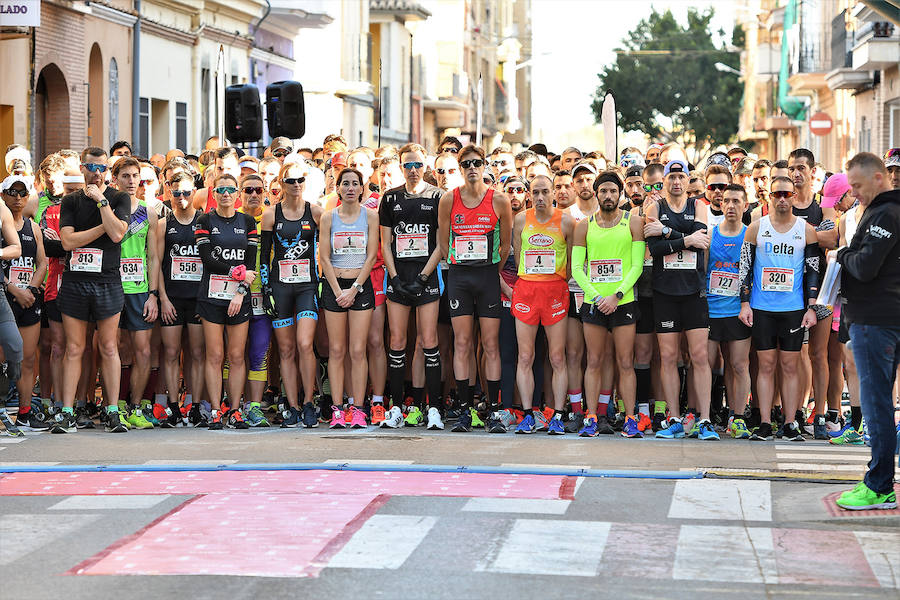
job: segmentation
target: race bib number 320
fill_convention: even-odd
[[[92,273],[100,273],[102,269],[102,261],[103,251],[99,249],[89,248],[77,248],[72,251],[69,267],[70,271]]]
[[[762,273],[762,290],[769,292],[789,292],[793,291],[794,283],[794,271],[791,269],[777,268],[772,267],[770,268],[763,268]]]

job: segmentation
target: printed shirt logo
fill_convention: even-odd
[[[544,247],[553,245],[554,238],[550,236],[545,234],[539,233],[531,235],[528,239],[529,244],[536,246],[540,246]]]

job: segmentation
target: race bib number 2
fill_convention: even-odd
[[[102,269],[102,261],[103,251],[99,249],[89,248],[76,248],[72,253],[69,267],[71,271],[91,273],[100,273]]]
[[[396,237],[396,253],[398,258],[406,258],[425,257],[429,256],[428,245],[428,234],[424,233],[417,233],[415,234],[398,234]]]

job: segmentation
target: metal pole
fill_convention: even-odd
[[[133,36],[132,63],[133,67],[132,84],[132,131],[131,133],[132,143],[139,153],[143,154],[147,153],[148,148],[141,147],[140,132],[140,82],[141,34],[141,0],[134,0],[134,10],[137,15],[137,19],[133,27]]]
[[[378,88],[378,134],[377,147],[381,147],[383,112],[382,81],[382,60],[379,59]]]
[[[217,81],[217,129],[220,146],[225,146],[225,118],[224,114],[225,108],[225,83],[224,46],[220,44],[217,61],[216,75]]]
[[[483,106],[484,91],[483,86],[483,79],[480,72],[477,87],[476,127],[476,145],[481,147],[482,143]]]

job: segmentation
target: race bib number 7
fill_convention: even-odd
[[[226,275],[210,275],[208,297],[212,299],[225,300],[231,300],[237,291],[239,282],[232,279]]]
[[[75,248],[72,252],[69,266],[70,270],[75,272],[100,273],[102,269],[102,261],[103,251],[99,249],[89,248]]]

